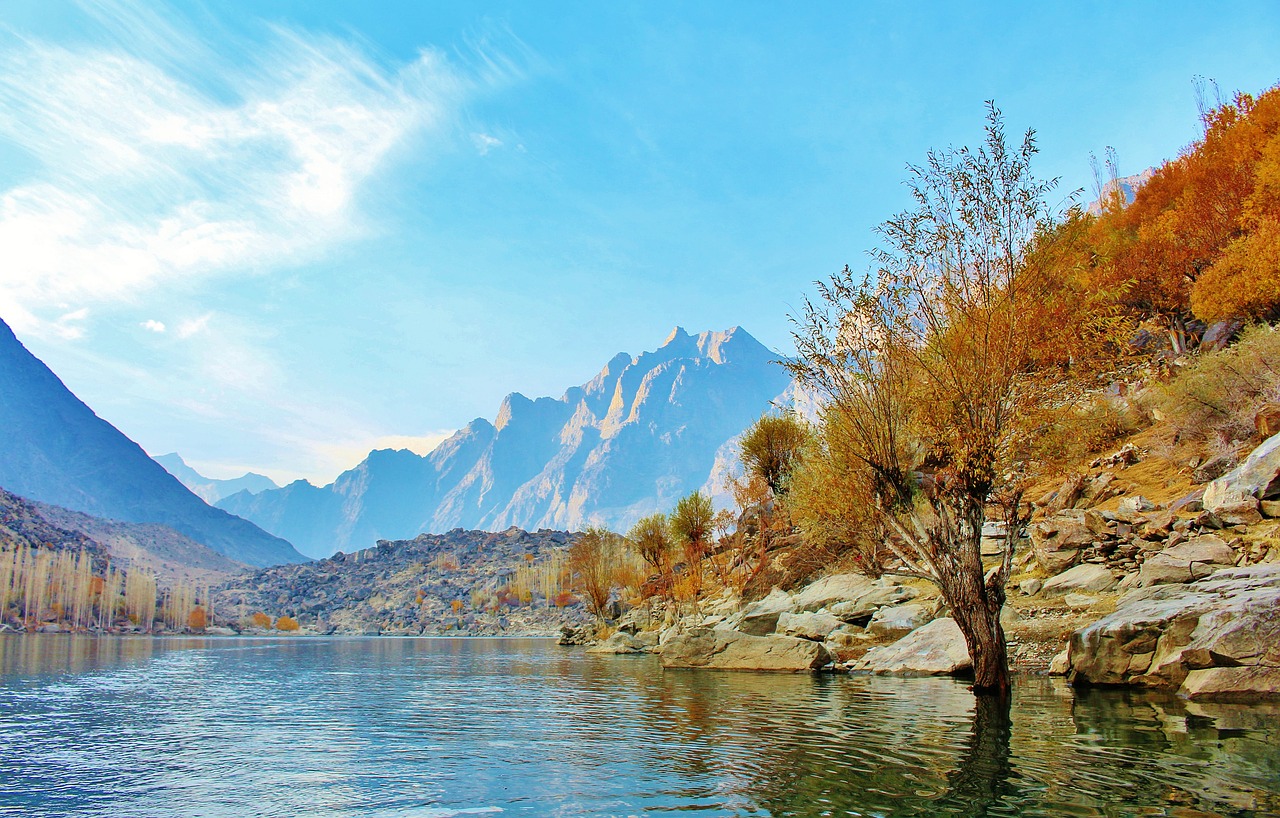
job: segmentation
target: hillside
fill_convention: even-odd
[[[534,588],[522,605],[510,585],[519,571],[533,565],[556,566],[575,536],[566,532],[541,530],[533,533],[513,528],[498,533],[456,530],[440,535],[422,535],[406,541],[381,541],[374,547],[300,565],[278,566],[237,577],[214,592],[214,607],[221,617],[241,624],[254,613],[294,617],[306,630],[323,633],[370,634],[554,635],[564,623],[582,624],[587,617],[581,605],[557,606]]]
[[[101,543],[69,526],[61,526],[50,520],[38,505],[0,488],[0,548],[52,548],[56,550],[83,550],[91,554],[96,564],[105,564],[109,555],[108,550]]]
[[[21,496],[95,516],[136,523],[156,523],[168,526],[234,560],[258,566],[305,560],[287,541],[271,535],[251,523],[205,503],[148,456],[137,444],[96,414],[65,387],[55,374],[20,343],[7,324],[0,320],[0,426],[6,430],[0,446],[0,485]]]
[[[167,526],[151,523],[130,523],[95,517],[44,503],[31,503],[41,516],[52,524],[87,537],[106,548],[113,563],[127,569],[140,569],[155,574],[161,587],[181,582],[199,585],[218,583],[249,570],[249,566],[225,556]]]
[[[378,450],[329,485],[320,488],[303,481],[253,495],[242,493],[223,499],[218,505],[294,542],[304,553],[319,557],[341,550],[359,549],[379,539],[397,539],[458,528],[500,530],[508,527],[578,529],[594,523],[622,531],[640,517],[672,505],[678,497],[706,485],[725,457],[726,445],[788,388],[789,377],[769,350],[740,328],[694,336],[677,327],[659,349],[635,357],[619,352],[588,383],[568,389],[561,398],[529,398],[514,392],[503,401],[493,422],[477,418],[425,457],[407,451]]]

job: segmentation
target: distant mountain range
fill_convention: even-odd
[[[278,489],[227,496],[217,504],[296,544],[303,553],[316,557],[366,548],[380,539],[402,539],[459,528],[499,531],[514,525],[527,530],[546,528],[576,530],[595,523],[623,531],[643,515],[671,508],[679,497],[701,487],[720,494],[722,475],[731,469],[735,438],[776,399],[789,397],[790,378],[769,350],[740,328],[692,335],[677,327],[659,349],[635,357],[619,352],[590,382],[568,389],[562,397],[530,399],[516,392],[504,399],[493,422],[477,418],[424,457],[405,450],[378,450],[322,488],[300,480]]]
[[[177,453],[170,453],[152,458],[190,490],[207,503],[214,504],[221,499],[241,491],[255,493],[280,487],[266,476],[250,472],[237,478],[223,480],[205,477],[187,464]]]
[[[132,523],[154,523],[165,525],[231,559],[256,566],[305,561],[289,543],[221,509],[211,507],[185,487],[124,434],[102,419],[67,389],[61,380],[19,342],[7,324],[0,320],[0,460],[0,486],[24,497],[94,516]]]

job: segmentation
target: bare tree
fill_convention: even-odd
[[[902,563],[894,570],[936,582],[965,638],[975,666],[975,692],[1007,695],[1009,688],[1007,650],[1000,618],[1015,545],[1025,524],[1014,453],[1021,407],[1037,400],[1037,383],[1028,362],[1027,292],[1020,286],[1028,251],[1039,232],[1053,223],[1045,197],[1057,183],[1033,178],[1029,163],[1036,151],[1033,131],[1028,130],[1018,148],[1008,147],[1000,112],[989,102],[985,141],[980,148],[930,152],[924,166],[910,166],[908,183],[915,205],[881,224],[876,275],[859,279],[848,269],[818,285],[820,299],[806,301],[803,317],[795,320],[798,357],[791,366],[794,375],[829,398],[824,423],[837,418],[850,455],[864,466],[870,494],[888,533],[884,544]],[[984,566],[980,550],[981,528],[992,503],[1010,525],[1004,553],[993,566]]]

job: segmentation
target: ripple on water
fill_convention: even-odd
[[[464,816],[499,812],[537,816],[682,815],[800,816],[1017,815],[1263,815],[1280,813],[1280,709],[1190,705],[1167,697],[1114,692],[1080,694],[1045,680],[1021,680],[1009,718],[980,709],[963,685],[952,681],[662,671],[652,658],[588,656],[541,640],[298,639],[267,640],[76,640],[65,637],[0,637],[0,813],[39,816]]]

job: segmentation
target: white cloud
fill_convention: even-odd
[[[177,334],[181,339],[187,339],[203,332],[207,329],[209,322],[212,317],[212,313],[207,313],[197,318],[185,320],[178,325]]]
[[[496,137],[483,133],[472,133],[471,138],[478,152],[482,155],[486,155],[493,149],[503,146],[503,141]]]
[[[166,332],[166,325],[162,322],[153,319],[149,319],[140,323],[140,326],[147,330],[155,333],[162,334]]]
[[[0,312],[29,332],[48,328],[52,314],[86,304],[131,299],[167,282],[298,264],[370,232],[360,206],[360,191],[408,141],[450,121],[476,85],[435,51],[422,51],[415,60],[390,71],[347,42],[275,28],[266,43],[239,43],[240,67],[226,65],[175,24],[147,11],[157,36],[145,36],[119,22],[109,39],[116,49],[62,46],[30,39],[0,39],[0,137],[28,152],[41,166],[32,176],[0,192],[0,244],[7,258],[0,268]],[[88,10],[103,20],[140,20],[139,11],[95,1]]]

